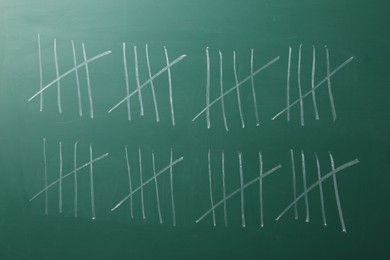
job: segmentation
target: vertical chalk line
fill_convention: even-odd
[[[198,223],[208,215],[214,210],[221,205],[226,201],[234,196],[238,194],[243,190],[254,184],[257,184],[259,180],[259,177],[257,177],[247,183],[243,186],[235,190],[228,195],[227,194],[226,198],[221,200],[214,204],[214,207],[212,207],[205,212],[202,216],[198,218],[195,222]],[[268,171],[263,174],[263,178],[264,178],[270,175],[274,172],[283,167],[280,164]]]
[[[148,70],[148,72],[152,94],[155,111],[156,118],[156,122],[158,122],[160,121],[158,107],[157,102],[154,85],[152,78],[151,68],[149,58],[148,45],[146,44],[145,46],[146,58]],[[130,93],[126,94],[129,95],[129,94]]]
[[[77,217],[78,215],[78,186],[77,169],[77,146],[78,142],[76,141],[74,144],[74,216]]]
[[[169,165],[163,168],[163,169],[156,173],[156,177],[152,177],[147,180],[140,186],[134,189],[131,193],[126,196],[118,203],[110,210],[113,211],[115,210],[125,202],[123,201],[125,201],[130,198],[130,197],[141,189],[141,187],[145,186],[154,180],[154,178],[156,178],[165,172],[178,163],[184,160],[184,157],[181,157],[172,162],[172,165]]]
[[[239,160],[240,178],[241,197],[241,211],[242,227],[244,228],[246,227],[245,214],[245,209],[244,192],[244,182],[243,175],[242,158],[242,153],[239,153],[238,156]]]
[[[156,176],[155,159],[154,151],[152,151],[152,160],[153,174],[155,186],[156,197],[158,213],[159,217],[159,221],[161,225],[163,222],[161,212],[160,202],[159,193],[158,184]]]
[[[55,38],[54,40],[54,56],[55,64],[56,74],[56,78],[59,78],[60,75],[59,74],[58,57],[57,56],[57,42]],[[60,82],[58,79],[57,84],[57,102],[58,110],[60,114],[62,113],[61,98],[61,89]]]
[[[228,131],[227,119],[226,116],[225,109],[224,96],[223,79],[223,56],[221,52],[222,51],[219,51],[220,63],[220,87],[221,105],[222,113],[224,124],[225,130]],[[208,106],[209,108],[209,103]]]
[[[330,172],[325,175],[322,176],[320,180],[312,184],[307,190],[307,192],[309,192],[313,189],[318,185],[319,185],[319,182],[322,182],[331,177],[335,174],[341,171],[354,165],[359,163],[359,159],[355,159],[342,165],[336,168]],[[294,201],[288,205],[276,219],[274,219],[278,221],[292,206],[293,206],[300,200],[304,197],[305,193],[301,193]]]
[[[210,118],[210,107],[209,109],[210,103],[210,60],[209,53],[209,49],[207,46],[206,51],[206,56],[207,68],[206,83],[206,105],[207,109],[206,112],[207,128],[210,129],[211,125]]]
[[[77,61],[75,49],[74,42],[73,40],[71,41],[73,57],[74,64],[74,68],[76,81],[77,93],[78,98],[79,112],[79,116],[81,117],[83,115],[82,110],[81,95],[80,86],[78,70],[77,65]]]
[[[129,86],[128,67],[127,65],[126,50],[126,43],[124,42],[123,41],[122,46],[123,61],[124,67],[125,80],[126,90],[126,95],[129,95],[130,91]],[[127,99],[127,108],[128,120],[131,121],[131,112],[130,99]]]
[[[324,226],[328,226],[327,225],[325,210],[324,202],[323,189],[322,182],[320,181],[321,179],[321,172],[320,165],[317,153],[315,153],[317,169],[318,178],[319,188],[320,196],[321,208],[323,223]]]
[[[59,174],[59,212],[61,215],[62,211],[62,184],[63,174],[62,167],[63,169],[62,154],[62,144],[63,143],[59,142],[59,159],[60,163]]]
[[[89,69],[87,56],[84,43],[82,43],[82,47],[84,60],[86,73],[87,83],[88,96],[89,100],[90,112],[90,118],[94,119],[94,113],[93,104],[92,93],[90,81]]]
[[[89,148],[90,156],[90,182],[91,200],[91,207],[92,219],[95,219],[96,217],[95,204],[95,200],[94,183],[93,165],[93,155],[92,146],[91,144]]]
[[[264,223],[263,208],[263,159],[262,154],[263,153],[259,152],[259,195],[260,219],[261,227],[264,227]]]
[[[290,149],[291,159],[292,168],[293,186],[293,191],[294,201],[296,201],[297,197],[297,192],[296,179],[295,162],[294,157],[294,153],[293,149]],[[296,202],[294,205],[294,215],[296,221],[298,218],[298,206]]]
[[[172,216],[173,226],[176,226],[176,210],[174,196],[173,179],[173,152],[171,147],[170,156],[170,163],[169,167],[170,173],[170,180],[171,196],[172,212]]]
[[[46,148],[46,138],[43,138],[43,151],[44,167],[44,171],[45,189],[45,214],[48,215],[48,183],[47,166]]]
[[[209,148],[208,153],[208,170],[209,184],[210,202],[212,209],[214,206],[213,194],[212,183],[211,164],[211,153]],[[216,226],[216,219],[215,212],[213,209],[212,214],[213,222],[213,226]]]
[[[42,91],[43,85],[43,77],[42,60],[41,45],[40,34],[38,34],[38,51],[39,69],[40,87],[40,91]],[[43,110],[43,92],[41,92],[40,95],[40,112],[44,111]]]
[[[333,95],[332,90],[331,82],[330,77],[331,73],[330,72],[330,64],[329,51],[327,47],[328,46],[325,46],[326,50],[326,58],[327,64],[326,62],[327,68],[327,79],[328,93],[330,101],[331,109],[334,122],[337,118],[336,112]]]
[[[130,212],[131,218],[134,218],[133,205],[132,187],[131,173],[130,169],[130,165],[128,155],[128,146],[126,145],[125,149],[126,161],[128,177],[129,190],[130,198]]]
[[[254,79],[253,72],[254,74],[254,51],[252,48],[251,52],[250,69],[252,94],[254,102],[255,117],[256,121],[256,125],[258,126],[260,125],[259,118],[258,107],[257,103],[257,99],[255,90]]]
[[[138,150],[139,164],[139,168],[140,184],[141,190],[140,188],[141,194],[141,200],[142,218],[145,219],[146,219],[145,210],[144,199],[143,182],[143,178],[142,161],[142,156],[141,149],[140,146]]]
[[[238,79],[236,65],[236,54],[234,50],[233,53],[233,65],[235,81],[236,88],[237,98],[238,107],[241,121],[242,125],[242,128],[245,128],[245,124],[242,112],[241,101],[240,97],[240,93]],[[252,76],[253,78],[253,75]]]
[[[135,73],[137,88],[138,95],[140,108],[140,115],[142,116],[144,115],[144,111],[142,95],[140,82],[139,75],[138,58],[137,49],[136,45],[133,45],[134,55]]]
[[[331,160],[331,166],[333,174],[332,175],[333,179],[334,189],[337,206],[338,211],[339,215],[340,222],[342,229],[343,232],[347,232],[344,220],[339,194],[338,188],[334,162],[332,154],[329,151],[330,162]]]
[[[301,150],[302,167],[303,183],[304,193],[305,205],[306,217],[305,221],[308,222],[310,221],[309,204],[308,199],[307,182],[306,177],[306,173],[305,156],[303,150]]]
[[[287,92],[286,96],[287,110],[286,117],[287,115],[287,121],[290,121],[290,85],[291,65],[291,61],[292,49],[290,45],[289,47],[288,58],[287,75]]]
[[[319,120],[319,116],[317,104],[316,98],[315,85],[315,80],[316,62],[316,53],[315,46],[312,46],[312,68],[311,81],[312,97],[315,114],[315,119],[318,120]]]
[[[301,126],[304,126],[304,108],[302,94],[301,77],[301,61],[302,43],[299,47],[298,67],[298,88],[299,94],[300,110]]]
[[[169,88],[169,97],[170,103],[171,117],[172,125],[175,126],[175,117],[174,110],[172,86],[171,69],[169,68],[171,68],[169,60],[167,48],[164,45],[164,50],[166,59],[167,69],[168,78]]]
[[[223,150],[222,153],[221,159],[222,173],[222,181],[223,195],[223,199],[224,219],[225,227],[229,226],[228,225],[227,218],[227,211],[226,194],[226,187],[225,164],[225,155]]]

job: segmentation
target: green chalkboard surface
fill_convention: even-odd
[[[310,259],[388,259],[390,255],[387,249],[390,226],[390,140],[389,136],[390,64],[390,36],[386,27],[390,22],[390,4],[386,1],[336,0],[314,0],[180,1],[124,0],[112,1],[90,0],[46,1],[2,0],[0,4],[0,259]]]

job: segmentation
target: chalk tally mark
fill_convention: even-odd
[[[173,172],[173,166],[174,166],[184,160],[184,158],[180,157],[174,160],[173,157],[173,152],[171,149],[170,156],[170,160],[169,165],[157,172],[156,173],[155,155],[152,151],[152,160],[153,176],[147,180],[143,180],[142,161],[141,147],[138,150],[138,162],[140,166],[140,180],[141,184],[136,188],[132,187],[130,171],[130,166],[127,145],[125,149],[126,157],[126,162],[128,170],[129,186],[129,194],[126,196],[111,209],[111,211],[115,211],[117,209],[128,199],[130,199],[131,214],[131,218],[135,217],[134,216],[133,209],[133,197],[135,193],[140,192],[141,194],[142,218],[146,219],[144,204],[143,199],[143,193],[144,187],[150,183],[154,183],[154,186],[156,194],[157,208],[159,216],[159,220],[160,224],[163,223],[160,201],[159,191],[157,178],[166,172],[169,172],[170,186],[170,196],[172,212],[172,223],[174,227],[176,224],[176,213],[174,197]]]
[[[152,75],[150,62],[149,55],[148,44],[145,45],[145,51],[147,67],[148,75],[149,79],[141,84],[140,75],[138,56],[137,46],[133,45],[134,55],[134,70],[136,85],[136,89],[130,92],[129,83],[129,79],[126,56],[126,43],[122,43],[123,60],[124,66],[126,85],[126,97],[121,100],[108,111],[109,114],[126,101],[127,105],[128,119],[131,120],[130,103],[130,98],[137,94],[139,102],[140,108],[140,115],[143,116],[144,114],[144,110],[143,99],[141,90],[146,86],[150,85],[152,91],[152,95],[156,119],[156,123],[160,121],[159,112],[158,108],[154,82],[153,81],[164,73],[166,72],[168,76],[168,87],[170,107],[172,125],[174,126],[175,124],[174,104],[173,99],[172,76],[171,68],[176,64],[186,57],[186,55],[182,55],[170,62],[167,49],[164,45],[164,51],[166,63],[166,66],[156,73]]]
[[[56,78],[44,86],[43,85],[43,81],[42,70],[43,72],[42,63],[41,38],[38,34],[38,43],[39,63],[40,85],[40,89],[32,96],[28,100],[29,102],[39,96],[40,98],[40,111],[43,111],[43,93],[49,88],[54,85],[58,86],[57,87],[57,102],[58,110],[60,114],[62,113],[61,94],[61,86],[60,81],[64,78],[72,73],[75,73],[77,92],[79,110],[79,114],[81,117],[83,113],[81,104],[81,100],[80,83],[78,70],[84,67],[86,71],[86,78],[88,94],[89,105],[90,111],[90,117],[93,118],[94,116],[93,107],[93,103],[91,87],[89,71],[89,64],[106,56],[112,53],[111,51],[106,51],[94,56],[91,58],[87,58],[86,49],[84,43],[82,43],[82,48],[84,61],[77,65],[77,61],[75,48],[73,40],[71,42],[72,52],[72,56],[74,67],[61,75],[59,69],[59,64],[57,52],[57,41],[55,38],[53,43],[54,55],[54,62],[56,74]]]
[[[326,174],[321,176],[319,162],[318,157],[316,154],[317,172],[318,180],[307,188],[304,184],[304,191],[298,196],[294,196],[293,200],[279,215],[276,219],[277,221],[287,213],[294,205],[294,208],[301,199],[305,199],[306,217],[306,222],[309,221],[307,196],[312,190],[318,186],[320,190],[321,209],[322,213],[323,222],[325,226],[327,225],[326,221],[323,195],[322,184],[326,179],[331,178],[333,179],[334,188],[337,207],[339,215],[340,223],[342,230],[346,233],[346,229],[339,196],[338,191],[338,187],[336,178],[336,174],[350,167],[359,163],[359,159],[355,159],[344,164],[336,168],[334,162],[332,155],[329,153],[331,164],[331,171]],[[304,162],[304,158],[302,161]]]
[[[108,152],[98,157],[93,158],[92,151],[92,146],[90,146],[90,158],[89,162],[85,163],[77,168],[77,146],[78,142],[75,142],[74,146],[73,165],[74,167],[72,171],[65,174],[63,172],[63,165],[62,142],[59,142],[59,178],[48,185],[47,181],[48,177],[47,170],[46,147],[46,138],[44,138],[43,141],[44,172],[45,178],[45,187],[29,199],[32,201],[40,195],[44,193],[45,195],[45,214],[49,213],[48,212],[47,207],[47,198],[48,190],[58,184],[59,188],[58,190],[59,194],[59,213],[63,213],[63,180],[73,175],[74,177],[74,206],[73,204],[75,218],[78,216],[78,186],[77,173],[82,169],[88,167],[90,168],[91,202],[92,214],[92,218],[95,218],[95,202],[93,184],[93,164],[98,161],[99,161],[108,156]]]
[[[274,120],[280,116],[285,113],[287,114],[287,121],[290,121],[290,109],[299,103],[300,105],[300,109],[301,125],[304,126],[304,111],[303,100],[307,97],[311,95],[312,97],[315,115],[315,119],[319,121],[319,114],[317,105],[316,90],[325,83],[327,83],[329,99],[332,112],[333,120],[336,120],[337,117],[336,112],[332,90],[331,82],[331,78],[338,72],[352,61],[354,57],[349,58],[343,62],[341,64],[331,71],[330,69],[329,54],[328,48],[325,45],[326,55],[326,68],[327,72],[325,77],[315,85],[316,61],[316,50],[313,45],[312,52],[312,59],[311,82],[311,90],[303,94],[302,90],[301,81],[301,67],[302,45],[299,46],[298,64],[298,68],[297,72],[298,76],[298,84],[299,98],[292,102],[290,100],[290,90],[291,86],[290,81],[291,59],[291,47],[289,47],[288,63],[287,76],[287,106],[273,117],[272,116],[272,120]]]
[[[256,94],[254,86],[254,77],[280,59],[280,55],[276,57],[261,67],[254,71],[253,65],[254,61],[254,50],[251,51],[250,70],[250,75],[243,79],[244,80],[239,81],[238,77],[236,59],[236,51],[233,52],[233,62],[234,86],[229,89],[225,91],[224,89],[223,74],[223,56],[220,50],[219,53],[219,70],[220,92],[218,97],[211,101],[211,93],[210,95],[211,87],[210,81],[211,75],[211,65],[209,49],[207,46],[206,51],[206,106],[191,120],[193,121],[197,120],[201,115],[206,114],[206,118],[207,128],[211,128],[210,110],[217,102],[221,102],[222,115],[224,123],[225,130],[228,131],[228,126],[226,118],[224,97],[234,91],[236,92],[237,100],[237,104],[239,112],[242,127],[245,127],[244,115],[243,114],[240,93],[240,87],[249,81],[251,84],[252,95],[254,102],[256,126],[260,125],[259,120],[257,100]]]
[[[263,172],[263,164],[261,152],[259,155],[259,159],[260,175],[257,177],[246,183],[244,181],[243,159],[241,153],[238,153],[239,174],[240,180],[240,187],[227,195],[226,189],[225,184],[226,186],[225,159],[225,154],[226,153],[222,152],[221,159],[222,169],[222,173],[223,197],[220,201],[216,202],[211,198],[211,207],[202,215],[194,222],[198,223],[208,216],[208,215],[212,214],[213,218],[213,225],[216,225],[215,215],[215,211],[219,206],[223,205],[224,209],[224,225],[227,226],[227,211],[226,207],[227,201],[236,195],[240,193],[241,219],[241,223],[242,227],[246,227],[245,208],[245,198],[244,193],[246,189],[254,184],[262,182],[263,178],[267,177],[281,168],[281,164],[274,167],[266,172]],[[261,224],[264,225],[263,219],[261,217]],[[263,203],[262,198],[262,192],[261,193],[261,204]],[[259,189],[262,191],[262,186],[261,188],[259,184]],[[209,162],[210,164],[211,158],[210,156]]]

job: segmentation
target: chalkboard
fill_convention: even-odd
[[[390,177],[389,101],[390,97],[389,52],[390,36],[387,32],[390,4],[386,1],[336,0],[289,1],[285,0],[231,1],[128,0],[116,1],[44,1],[3,0],[0,7],[0,259],[388,259]]]

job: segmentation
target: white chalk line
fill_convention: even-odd
[[[212,208],[214,207],[213,196],[212,184],[211,163],[211,157],[210,150],[208,150],[208,172],[209,184],[210,202]],[[212,214],[213,222],[213,226],[216,226],[216,219],[215,212],[213,209]]]
[[[152,96],[154,105],[156,118],[156,122],[160,122],[159,113],[157,102],[154,85],[153,80],[150,80],[150,84],[152,92]],[[146,44],[145,46],[146,58],[148,70],[149,79],[153,78],[152,77],[150,62],[149,58],[148,45]],[[129,94],[128,92],[127,95]]]
[[[224,94],[223,79],[223,57],[221,51],[219,51],[220,63],[220,94],[222,98],[221,99],[221,105],[222,113],[224,124],[225,130],[228,131],[229,131],[227,121],[225,110],[225,106],[223,94]]]
[[[207,71],[206,76],[206,106],[207,108],[206,113],[206,117],[207,127],[209,130],[211,126],[210,119],[210,111],[209,107],[210,101],[210,60],[209,53],[209,49],[207,46],[206,51],[206,67]]]
[[[43,73],[42,60],[41,45],[40,34],[38,34],[38,52],[39,70],[40,88],[41,91],[43,87]],[[44,111],[43,110],[43,93],[41,93],[40,96],[40,112]]]
[[[85,164],[77,168],[77,169],[70,172],[62,176],[62,179],[64,179],[70,176],[75,173],[75,172],[80,170],[90,165],[90,164],[100,160],[108,156],[110,154],[106,153]],[[31,198],[30,197],[30,201],[34,200],[34,199],[47,190],[56,184],[59,183],[60,180],[57,180],[53,182],[44,189],[43,189],[37,193]]]
[[[338,186],[337,183],[337,179],[335,174],[332,175],[333,179],[334,189],[336,201],[338,211],[339,215],[340,222],[342,229],[343,232],[346,232],[346,228],[343,215],[341,204],[339,196]],[[329,151],[329,156],[330,158],[332,171],[334,171],[335,167],[333,157],[331,153]]]
[[[138,150],[139,166],[139,172],[141,187],[140,185],[141,201],[142,218],[145,219],[146,219],[145,211],[144,198],[144,194],[143,187],[142,182],[143,184],[142,163],[142,156],[141,149],[140,146]]]
[[[131,176],[130,165],[128,155],[128,149],[127,144],[125,148],[126,161],[128,177],[129,191],[129,193],[132,194],[132,184]],[[130,214],[131,218],[134,218],[133,203],[133,199],[132,195],[130,197],[129,204],[130,202]]]
[[[78,142],[75,142],[74,147],[74,216],[77,217],[78,215],[78,186],[77,169],[77,146]]]
[[[140,89],[141,89],[148,85],[152,81],[170,68],[186,57],[186,55],[182,55],[176,59],[172,62],[168,64],[169,65],[165,67],[155,74],[151,78],[146,81],[141,85],[140,84]],[[134,95],[137,94],[138,90],[136,90],[132,92],[120,101],[107,112],[110,113],[114,110],[120,105],[125,102],[129,99]]]
[[[90,79],[89,68],[87,60],[87,56],[84,43],[82,43],[82,48],[85,65],[86,74],[88,95],[90,111],[90,118],[94,119],[94,112],[93,103],[92,92],[91,88]]]
[[[355,159],[336,168],[330,172],[325,175],[321,177],[321,179],[310,186],[306,191],[307,193],[319,185],[319,182],[322,182],[330,177],[343,170],[360,162],[359,161],[358,159]],[[302,193],[291,203],[287,206],[287,208],[275,219],[278,220],[293,206],[301,199],[304,197],[305,193]]]
[[[181,157],[172,162],[172,165],[169,165],[164,168],[157,173],[156,176],[154,176],[150,178],[143,183],[129,194],[123,198],[120,202],[116,204],[117,205],[110,210],[113,211],[117,209],[118,207],[122,205],[124,201],[125,201],[137,192],[144,186],[151,182],[156,178],[169,169],[170,169],[170,167],[175,165],[180,162],[183,161],[184,157]]]
[[[287,93],[286,95],[287,111],[287,121],[290,121],[290,107],[289,109],[290,101],[290,85],[291,65],[291,61],[292,49],[290,45],[289,47],[288,59],[287,74],[287,85],[286,89]]]
[[[293,186],[293,193],[294,201],[296,201],[297,195],[296,177],[295,166],[294,153],[293,149],[290,149],[291,160],[292,168]],[[298,206],[296,202],[294,205],[294,216],[297,221],[298,218]]]
[[[174,196],[173,179],[173,152],[171,147],[170,158],[170,163],[169,167],[170,173],[170,182],[171,194],[171,198],[172,216],[172,220],[173,226],[176,226],[176,210]]]
[[[315,46],[313,46],[312,49],[312,70],[311,79],[312,97],[315,114],[315,119],[318,120],[319,120],[319,114],[317,105],[316,94],[314,87],[315,87],[315,81],[316,63],[316,53]]]
[[[73,57],[75,73],[76,82],[77,92],[78,99],[79,111],[79,116],[81,117],[83,115],[82,111],[81,94],[80,86],[79,77],[77,66],[77,61],[75,49],[74,42],[73,40],[71,41]]]
[[[169,60],[167,48],[164,45],[164,50],[166,59],[167,69],[169,88],[169,97],[170,105],[171,117],[172,125],[175,126],[175,115],[174,111],[173,94],[172,83],[171,70],[169,64]]]
[[[126,55],[126,43],[122,43],[122,50],[123,58],[124,70],[125,78],[126,94],[129,95],[130,93],[129,82],[128,69]],[[131,118],[131,112],[130,99],[128,99],[127,102],[127,109],[128,119],[130,122]]]
[[[45,214],[48,215],[48,189],[47,191],[48,183],[47,166],[46,148],[46,138],[43,138],[43,152],[44,166],[44,170],[45,188]]]
[[[316,85],[314,88],[303,95],[302,98],[299,98],[293,102],[285,108],[275,115],[272,119],[273,121],[289,109],[298,103],[302,99],[306,98],[308,96],[312,94],[313,89],[315,90],[319,87],[329,79],[336,73],[344,67],[354,59],[354,57],[351,57],[345,61],[330,73],[318,83]]]
[[[260,223],[261,227],[264,227],[264,223],[263,206],[263,159],[262,154],[263,153],[259,152],[259,199],[260,217]]]
[[[225,227],[229,226],[228,225],[227,218],[227,211],[226,194],[226,179],[225,172],[225,156],[223,151],[222,153],[221,159],[222,173],[222,182],[223,194],[223,198],[224,202],[223,203],[224,215],[224,219]]]
[[[59,174],[59,212],[61,215],[62,211],[62,178],[63,180],[62,175],[63,175],[62,171],[63,167],[62,154],[62,144],[63,143],[59,142],[59,159],[60,163]]]
[[[81,63],[75,67],[67,71],[57,78],[51,82],[41,89],[28,99],[28,101],[31,101],[32,100],[42,93],[47,89],[59,81],[73,72],[77,69],[81,68],[87,64],[99,59],[103,57],[112,53],[112,51],[106,51],[91,58]]]
[[[156,196],[157,206],[158,211],[159,219],[160,224],[164,223],[163,222],[161,211],[160,202],[159,192],[157,179],[156,176],[155,158],[154,152],[152,152],[152,162],[153,172],[155,187]]]
[[[142,94],[140,86],[139,72],[138,61],[138,57],[137,48],[134,44],[133,46],[134,54],[134,55],[135,75],[137,87],[136,90],[138,92],[138,96],[140,109],[140,116],[144,116],[144,108],[143,103]]]
[[[254,101],[254,105],[255,115],[256,125],[258,126],[260,125],[259,116],[257,101],[257,98],[255,88],[253,73],[254,67],[254,51],[252,48],[251,53],[250,68],[251,78],[251,82],[252,96]]]
[[[247,188],[253,184],[257,183],[259,181],[260,177],[257,177],[231,193],[221,200],[219,202],[215,203],[213,207],[206,211],[203,215],[198,218],[195,222],[198,223],[208,215],[214,210],[221,205],[223,205],[224,202],[231,198],[235,195],[241,192],[241,190],[243,190]],[[271,174],[282,167],[280,164],[279,165],[275,167],[263,174],[263,178],[264,178]]]
[[[298,73],[297,71],[298,77],[298,88],[299,94],[300,112],[301,126],[304,126],[304,106],[302,96],[301,76],[301,55],[302,43],[299,47],[298,64]],[[312,90],[313,92],[313,89]]]
[[[61,89],[60,82],[58,79],[57,84],[57,102],[58,110],[60,114],[62,113],[61,98]],[[59,78],[59,69],[57,53],[57,48],[56,39],[54,39],[54,59],[55,63],[56,77]]]
[[[245,202],[244,193],[244,189],[241,189],[240,195],[241,199],[241,213],[242,227],[246,227],[245,209]],[[243,173],[242,158],[242,153],[239,153],[238,155],[239,161],[239,165],[240,183],[240,187],[243,187],[244,185]]]
[[[239,112],[241,122],[242,126],[242,128],[245,128],[245,124],[243,116],[242,108],[241,103],[240,91],[239,89],[240,85],[238,83],[238,79],[236,67],[236,54],[234,50],[233,52],[233,67],[235,82],[236,87],[237,101]],[[253,74],[251,72],[250,79],[252,79],[253,78]]]
[[[93,155],[92,146],[91,144],[89,148],[90,154],[90,162],[91,162],[89,166],[90,166],[90,182],[91,200],[91,207],[92,219],[95,219],[96,217],[95,200],[94,183],[93,165],[92,160],[93,162]]]
[[[302,169],[303,181],[303,186],[304,192],[303,190],[304,195],[305,207],[306,217],[305,222],[309,222],[310,220],[310,211],[308,199],[307,184],[306,175],[306,171],[305,156],[303,150],[301,150]]]
[[[328,89],[328,93],[330,101],[331,109],[334,122],[337,118],[337,116],[334,101],[332,90],[330,77],[328,75],[327,81]],[[326,50],[326,58],[327,64],[326,62],[327,68],[327,75],[331,74],[330,73],[330,64],[329,55],[329,51],[327,47],[328,46],[325,46]]]
[[[319,182],[319,188],[320,196],[321,208],[323,223],[324,226],[327,226],[326,216],[325,209],[324,200],[323,189],[322,182]],[[317,153],[315,153],[316,162],[317,168],[318,180],[322,179],[321,178],[321,172],[320,165]]]
[[[280,56],[277,56],[277,57],[273,59],[258,69],[252,74],[254,75],[250,75],[228,90],[222,95],[210,103],[209,107],[206,107],[199,112],[192,120],[193,121],[194,121],[208,109],[227,95],[232,92],[238,87],[245,83],[251,79],[251,76],[254,76],[258,74],[265,69],[280,59]]]

